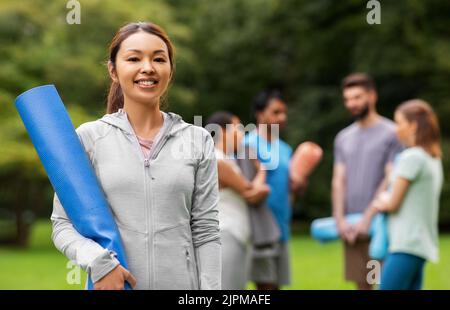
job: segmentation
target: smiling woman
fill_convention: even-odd
[[[101,119],[83,124],[77,129],[77,133],[91,161],[118,226],[124,246],[129,266],[129,271],[119,265],[114,253],[78,233],[73,227],[56,195],[52,217],[53,229],[52,239],[57,248],[87,271],[96,289],[123,289],[126,280],[136,289],[220,289],[221,263],[217,204],[218,200],[218,185],[217,168],[212,138],[205,129],[184,122],[180,116],[170,112],[166,113],[160,110],[161,99],[166,92],[174,72],[174,49],[166,33],[159,26],[149,23],[130,23],[119,29],[110,46],[108,69],[112,81],[107,104],[107,113]],[[175,150],[180,150],[186,145],[193,146],[192,154],[183,154],[181,160]]]

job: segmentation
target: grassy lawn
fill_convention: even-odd
[[[0,284],[0,289],[83,289],[83,284],[71,285],[67,283],[66,277],[69,270],[67,266],[68,260],[54,248],[50,238],[51,230],[49,221],[40,221],[34,226],[30,248],[24,250],[8,247],[0,247],[0,265],[1,269]],[[291,248],[293,275],[293,284],[285,289],[353,289],[353,285],[343,281],[343,266],[341,245],[337,243],[322,245],[317,243],[304,235],[296,235],[291,242]],[[441,259],[439,264],[427,264],[425,279],[425,289],[450,289],[450,266],[446,262],[450,262],[450,235],[442,235],[440,243]],[[84,274],[80,282],[84,283]],[[249,288],[254,287],[250,284]]]

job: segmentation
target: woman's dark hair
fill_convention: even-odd
[[[227,124],[231,124],[232,122],[232,118],[236,116],[231,113],[226,111],[218,111],[214,113],[207,119],[205,126],[205,129],[210,133],[212,137],[216,139],[218,137],[215,137],[216,131],[214,127],[217,127],[213,125],[218,125],[220,128],[225,129]]]
[[[171,68],[171,76],[173,76],[175,69],[175,65],[174,61],[175,55],[175,51],[174,47],[165,31],[159,26],[155,24],[147,22],[139,22],[135,23],[129,23],[119,29],[112,40],[109,47],[109,61],[115,69],[116,63],[116,57],[121,45],[121,43],[131,35],[140,31],[143,31],[157,36],[163,40],[167,46]],[[107,99],[107,113],[112,113],[116,112],[121,108],[123,108],[124,102],[123,94],[119,83],[117,82],[111,81],[109,92]]]
[[[414,99],[402,103],[395,111],[400,113],[406,118],[408,122],[414,122],[417,124],[416,141],[416,145],[421,147],[434,157],[442,157],[442,152],[440,144],[440,131],[437,117],[431,106],[425,101],[418,99]]]
[[[251,115],[254,120],[256,120],[256,115],[257,113],[265,110],[269,103],[271,99],[278,99],[281,101],[285,102],[282,94],[280,90],[276,89],[268,89],[260,92],[254,97],[252,106],[251,111]]]

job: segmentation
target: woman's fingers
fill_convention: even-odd
[[[135,287],[137,283],[136,278],[128,271],[127,270],[127,274],[125,278],[125,280],[133,287],[131,288],[135,288]]]

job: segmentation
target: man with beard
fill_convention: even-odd
[[[332,194],[333,214],[335,218],[340,236],[344,244],[345,266],[345,280],[355,282],[358,289],[363,290],[373,289],[366,279],[368,271],[367,263],[370,259],[368,253],[369,244],[368,231],[372,217],[369,206],[377,193],[386,189],[387,179],[393,161],[396,154],[401,151],[401,147],[396,137],[394,123],[390,120],[379,115],[376,110],[377,94],[375,83],[371,77],[363,73],[355,73],[346,77],[342,83],[343,100],[354,121],[351,125],[339,132],[335,139],[334,146],[334,161],[332,185]],[[363,219],[354,226],[346,222],[345,216],[351,213],[364,213]]]

